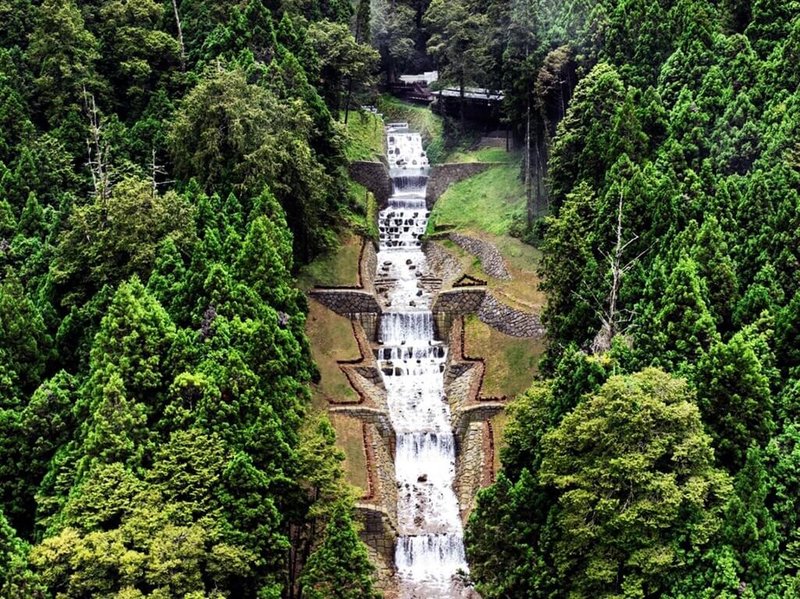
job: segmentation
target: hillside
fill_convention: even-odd
[[[498,599],[510,597],[590,599],[790,599],[800,596],[800,451],[800,2],[796,0],[366,0],[318,2],[172,0],[0,0],[0,514],[0,597],[32,599],[222,599]]]

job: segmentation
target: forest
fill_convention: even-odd
[[[403,74],[436,68],[447,83],[504,91],[503,124],[524,150],[519,169],[527,207],[514,226],[517,236],[540,249],[548,348],[529,389],[512,402],[498,477],[480,493],[465,530],[471,583],[483,598],[646,599],[800,599],[800,4],[796,0],[39,0],[0,0],[0,481],[0,598],[366,599],[379,596],[328,417],[312,408],[310,385],[320,378],[306,335],[307,298],[296,286],[297,269],[337,247],[339,231],[372,234],[371,213],[348,179],[348,122]],[[457,145],[475,125],[455,117],[445,119],[445,142]]]

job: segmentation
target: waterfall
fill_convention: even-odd
[[[378,256],[378,277],[387,283],[386,304],[390,307],[382,314],[376,355],[387,391],[390,416],[397,436],[395,466],[398,494],[398,513],[399,537],[396,548],[395,563],[400,581],[401,599],[445,599],[467,597],[458,580],[458,571],[467,571],[458,501],[453,488],[455,473],[455,443],[451,427],[449,406],[444,395],[444,371],[448,348],[435,336],[430,294],[420,280],[427,269],[421,245],[429,214],[425,201],[428,165],[419,135],[402,128],[390,128],[387,133],[388,151],[394,191],[387,208],[379,214],[380,246]]]

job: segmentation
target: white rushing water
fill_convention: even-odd
[[[435,338],[430,295],[421,280],[427,269],[420,239],[425,230],[429,214],[424,201],[428,162],[423,150],[420,135],[401,128],[389,128],[387,133],[388,153],[395,190],[387,208],[379,214],[380,248],[378,255],[378,274],[387,284],[387,308],[381,319],[377,355],[387,391],[390,414],[397,436],[395,463],[398,492],[398,522],[400,529],[395,558],[403,599],[455,598],[464,596],[456,573],[467,570],[458,502],[453,487],[455,472],[455,446],[450,420],[450,412],[444,393],[443,373],[448,349]]]

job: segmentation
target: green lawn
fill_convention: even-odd
[[[358,489],[359,494],[364,494],[368,488],[368,481],[367,464],[364,446],[364,440],[362,423],[357,419],[341,415],[331,414],[330,419],[336,433],[336,445],[344,452],[345,458],[343,465],[346,481]]]
[[[310,342],[312,357],[320,372],[320,381],[312,386],[315,405],[321,409],[327,408],[328,403],[346,403],[355,401],[359,398],[339,366],[338,360],[354,360],[361,356],[357,343],[353,335],[351,321],[347,318],[336,314],[312,299],[309,303],[309,312],[306,323],[306,332]]]
[[[362,240],[360,236],[345,232],[340,238],[340,243],[337,249],[317,257],[310,263],[302,267],[297,278],[298,285],[302,290],[307,290],[317,286],[354,286],[358,284],[358,271]]]
[[[492,167],[482,173],[453,185],[438,199],[433,209],[430,221],[430,231],[437,225],[452,225],[459,229],[476,229],[496,235],[507,235],[515,218],[524,212],[524,192],[522,183],[519,178],[519,169],[517,163],[509,163],[504,165]]]
[[[508,152],[503,148],[489,147],[472,150],[459,150],[447,155],[446,162],[493,162],[514,163],[518,164],[521,158],[519,153],[514,151]]]

